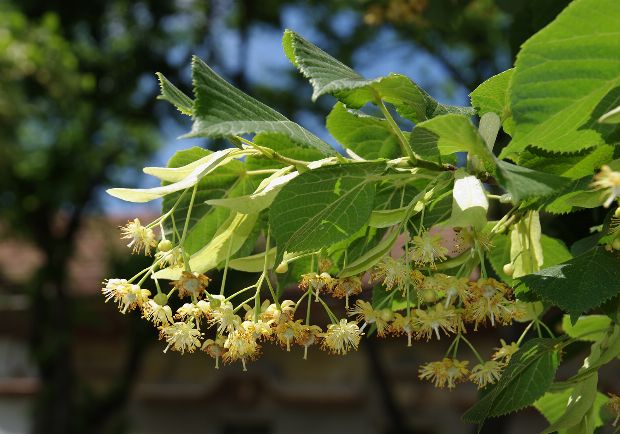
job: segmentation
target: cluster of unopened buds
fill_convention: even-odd
[[[184,265],[183,251],[169,240],[157,241],[153,230],[143,226],[137,218],[122,228],[123,238],[129,239],[132,250],[150,255],[152,248],[156,248],[154,265],[130,279],[108,279],[102,290],[106,300],[115,302],[122,313],[137,310],[158,328],[160,337],[166,344],[164,351],[173,350],[183,354],[201,350],[213,357],[217,369],[221,360],[227,363],[240,361],[246,370],[246,362],[256,359],[265,343],[274,342],[289,351],[296,345],[303,348],[303,359],[307,358],[309,347],[315,345],[330,353],[343,355],[358,348],[362,335],[375,333],[380,337],[406,335],[408,347],[415,340],[427,341],[449,336],[452,342],[443,360],[425,364],[420,369],[420,378],[432,381],[435,386],[452,388],[458,383],[468,379],[480,387],[496,382],[512,354],[518,350],[518,345],[504,343],[486,363],[465,336],[468,329],[476,330],[483,325],[506,325],[525,316],[522,306],[513,299],[511,288],[492,278],[484,277],[475,279],[436,272],[435,263],[446,259],[447,249],[441,246],[441,236],[425,230],[408,241],[405,256],[396,259],[387,255],[367,273],[340,278],[323,271],[334,267],[328,259],[319,260],[319,270],[301,275],[297,286],[303,294],[295,301],[289,299],[279,300],[271,290],[271,298],[260,300],[263,282],[272,289],[268,275],[263,274],[257,283],[228,296],[224,295],[223,286],[218,294],[210,292],[208,275],[184,270],[178,279],[171,281],[169,291],[164,293],[153,273],[157,265]],[[381,284],[385,295],[380,301],[371,303],[361,298],[350,304],[350,298],[363,295],[363,288]],[[469,362],[456,359],[459,343],[464,341],[481,362],[469,370]],[[325,311],[331,323],[325,327],[311,322],[311,307],[314,303]],[[345,300],[345,318],[339,318],[329,306],[326,296]],[[155,296],[141,286],[148,276],[152,276],[158,290]],[[169,302],[174,292],[183,304],[174,311]],[[252,296],[241,303],[233,304],[237,297],[250,291]],[[400,299],[399,307],[393,304]]]

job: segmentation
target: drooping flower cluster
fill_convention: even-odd
[[[358,349],[363,335],[376,333],[379,337],[406,335],[408,347],[415,341],[425,341],[453,337],[453,354],[437,362],[431,362],[420,367],[420,378],[428,380],[438,387],[454,388],[458,383],[469,380],[481,387],[497,382],[509,359],[518,349],[517,344],[502,345],[489,361],[479,363],[469,370],[469,361],[456,359],[456,344],[469,331],[485,325],[495,326],[509,324],[522,315],[509,287],[494,279],[485,277],[476,280],[437,272],[437,267],[451,254],[443,244],[441,234],[435,231],[422,231],[406,242],[404,255],[398,259],[386,254],[365,272],[344,277],[328,273],[338,262],[326,257],[318,257],[318,269],[300,275],[298,284],[301,294],[297,301],[275,297],[270,281],[275,275],[264,272],[255,284],[227,296],[223,285],[218,294],[209,289],[211,279],[202,273],[190,271],[181,245],[172,240],[183,239],[178,233],[170,240],[164,238],[158,242],[152,228],[154,223],[144,227],[137,218],[121,229],[123,238],[131,240],[129,247],[150,256],[152,248],[156,248],[154,264],[131,279],[112,279],[105,281],[102,290],[106,300],[115,302],[122,314],[136,309],[159,330],[160,339],[165,343],[164,352],[194,353],[199,349],[214,359],[216,368],[223,363],[241,362],[244,371],[248,362],[257,358],[265,344],[272,343],[290,352],[295,347],[303,347],[303,358],[307,359],[309,347],[315,346],[331,354],[342,355]],[[154,272],[167,267],[180,268],[167,293],[163,291]],[[481,245],[475,237],[464,239],[472,231],[465,230],[455,233],[463,240],[458,250],[474,249]],[[327,297],[344,300],[345,318],[339,318],[330,308]],[[377,283],[383,290],[384,296],[368,301],[364,288]],[[317,306],[327,314],[330,323],[316,324],[310,319]],[[150,275],[157,288],[156,296],[142,286]],[[289,272],[288,263],[284,262],[275,268],[277,272]],[[253,295],[242,303],[235,302],[241,294]],[[179,305],[170,301],[173,294],[181,301]],[[268,286],[271,297],[264,297]]]

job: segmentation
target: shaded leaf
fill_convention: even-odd
[[[366,79],[347,66],[291,30],[285,30],[283,37],[283,45],[285,53],[288,58],[310,82],[313,88],[313,101],[325,94],[331,94],[349,107],[359,109],[368,102],[375,103],[380,99],[393,105],[401,116],[416,122],[431,118],[437,115],[447,113],[459,113],[471,116],[475,113],[469,108],[439,104],[405,75],[393,74],[371,80]]]
[[[341,103],[337,103],[327,117],[326,126],[331,135],[346,148],[353,150],[356,154],[366,159],[376,159],[380,158],[393,159],[401,156],[398,140],[393,134],[386,120],[367,115],[357,111],[349,110]]]
[[[161,94],[156,98],[167,101],[174,105],[181,113],[190,116],[193,114],[193,105],[194,103],[190,97],[189,97],[175,86],[162,74],[158,72],[156,75],[159,82]]]
[[[496,113],[500,118],[503,125],[507,119],[511,117],[509,95],[510,97],[510,88],[512,79],[513,69],[509,69],[488,79],[478,86],[470,95],[472,105],[477,109],[479,116],[489,112]],[[510,135],[511,131],[505,131]]]
[[[372,210],[375,191],[374,180],[371,175],[380,173],[386,166],[380,163],[359,163],[324,167],[303,173],[288,183],[280,192],[270,208],[269,219],[272,231],[277,243],[279,257],[285,252],[304,251],[321,248],[333,244],[350,236],[367,223]]]
[[[550,339],[536,338],[525,343],[511,359],[509,364],[504,371],[500,380],[473,406],[463,415],[463,420],[481,425],[490,417],[500,416],[523,408],[533,403],[544,394],[553,381],[559,362],[558,352],[555,348],[557,341]]]
[[[543,172],[536,171],[509,163],[498,159],[497,164],[497,177],[499,182],[512,196],[514,202],[518,202],[535,196],[542,197],[548,196],[566,187],[568,180],[565,178]]]
[[[192,73],[195,97],[194,110],[194,122],[190,133],[185,137],[201,137],[224,138],[237,135],[256,133],[268,133],[287,138],[295,144],[316,149],[324,155],[334,155],[335,151],[326,143],[299,125],[289,120],[281,114],[237,89],[215,73],[212,69],[195,56],[192,63]]]
[[[478,158],[483,164],[485,169],[490,172],[494,172],[495,164],[495,157],[487,146],[477,130],[466,116],[454,114],[446,114],[418,124],[411,133],[410,144],[414,152],[418,152],[419,148],[423,150],[423,154],[433,155],[432,146],[436,147],[435,153],[444,156],[460,152],[466,152]]]
[[[620,292],[620,262],[616,256],[599,247],[586,252],[568,261],[558,265],[543,269],[536,273],[521,277],[520,280],[532,291],[542,298],[566,311],[574,322],[583,313],[598,306]]]

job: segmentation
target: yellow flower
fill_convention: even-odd
[[[492,357],[492,360],[501,361],[504,365],[508,364],[511,358],[519,349],[518,343],[507,344],[503,339],[500,339],[501,347],[499,348],[495,348],[495,352]]]
[[[242,321],[240,317],[234,313],[234,308],[231,302],[227,301],[222,303],[216,308],[212,308],[210,322],[217,324],[217,329],[218,333],[223,334],[227,332],[230,333],[237,329],[241,325]]]
[[[495,326],[496,320],[502,324],[510,324],[514,318],[520,314],[513,301],[505,298],[511,294],[511,289],[493,279],[480,279],[476,284],[472,285],[472,298],[466,303],[466,317],[468,321],[475,322],[475,330],[480,323],[485,323],[487,319],[490,319],[491,325]]]
[[[331,286],[331,293],[334,297],[339,298],[346,298],[345,307],[348,308],[349,304],[349,297],[355,295],[360,294],[362,290],[361,280],[357,277],[346,277],[348,278],[335,279]]]
[[[197,324],[202,315],[202,311],[196,304],[192,303],[185,303],[177,309],[175,316],[176,319],[183,321],[190,319],[194,320]]]
[[[143,307],[143,314],[144,318],[156,325],[170,325],[173,321],[172,312],[170,306],[166,305],[161,305],[157,303],[153,300],[149,300]]]
[[[257,321],[252,320],[248,320],[244,321],[241,325],[244,329],[253,335],[255,339],[259,340],[262,339],[268,339],[272,337],[273,331],[272,325],[273,321],[268,321],[266,322],[259,318]]]
[[[357,350],[362,334],[356,322],[352,321],[349,322],[345,319],[341,319],[338,324],[328,324],[326,333],[324,333],[323,338],[322,348],[327,350],[334,354],[344,355],[345,354],[352,349]]]
[[[225,362],[230,363],[237,360],[241,360],[243,365],[243,370],[247,372],[246,360],[253,360],[259,355],[260,347],[253,335],[253,334],[242,328],[239,328],[228,335],[224,343],[224,347],[227,351],[222,355]]]
[[[440,302],[433,307],[429,307],[425,310],[420,309],[416,309],[413,318],[413,323],[417,331],[416,337],[419,338],[424,337],[428,341],[434,332],[438,340],[440,339],[440,330],[447,334],[455,332],[457,324],[457,316],[455,310],[451,307],[446,309]]]
[[[316,325],[301,325],[295,338],[296,343],[304,347],[304,354],[303,359],[306,360],[307,356],[308,347],[316,343],[322,332],[321,328]]]
[[[132,253],[137,253],[144,249],[145,255],[150,256],[150,250],[157,246],[157,241],[154,233],[152,229],[142,226],[139,219],[135,218],[134,220],[129,222],[124,226],[121,227],[121,239],[127,239],[131,240],[127,246],[132,248]]]
[[[416,264],[434,267],[437,260],[445,260],[448,249],[441,244],[442,240],[441,234],[431,234],[428,230],[418,235],[414,236],[411,241],[412,247],[411,251],[409,253],[412,259]]]
[[[224,347],[224,343],[225,339],[221,334],[215,340],[209,339],[205,340],[201,347],[202,351],[206,352],[210,356],[215,359],[215,369],[219,369],[219,361],[223,354],[227,351]]]
[[[620,396],[616,395],[612,393],[608,393],[610,399],[607,404],[607,405],[615,416],[615,418],[612,424],[615,427],[620,419]]]
[[[450,389],[453,389],[457,383],[465,381],[469,373],[467,367],[469,363],[468,361],[460,361],[456,359],[445,358],[441,361],[435,362],[431,362],[421,366],[419,370],[419,378],[423,380],[428,380],[432,381],[435,387],[442,388],[446,386]]]
[[[367,324],[376,324],[377,330],[377,334],[380,336],[384,336],[388,326],[388,321],[390,321],[392,317],[392,312],[388,310],[385,312],[375,310],[370,303],[362,300],[357,300],[355,306],[346,313],[350,316],[356,316],[356,320],[360,322],[363,321]]]
[[[171,282],[171,284],[178,292],[179,297],[189,296],[195,298],[199,298],[204,292],[210,281],[208,277],[202,274],[183,271],[180,279]]]
[[[295,338],[298,334],[301,326],[301,320],[294,321],[290,320],[278,324],[275,330],[276,340],[288,351],[290,351],[290,346],[292,342],[294,342]]]
[[[259,316],[263,321],[271,321],[276,324],[282,321],[292,320],[295,310],[296,303],[289,299],[281,301],[280,306],[267,300],[262,304]],[[245,315],[253,315],[253,309]]]
[[[304,290],[311,289],[315,294],[318,301],[320,291],[327,292],[331,290],[334,280],[328,273],[324,272],[320,274],[312,273],[303,274],[300,282],[299,283],[299,287]]]
[[[467,278],[459,278],[443,274],[438,274],[434,276],[436,285],[438,290],[443,291],[446,299],[444,304],[446,308],[452,304],[458,299],[466,303],[472,296],[468,282],[469,282]]]
[[[179,245],[167,251],[160,251],[156,252],[155,257],[160,263],[161,268],[170,267],[179,267],[183,265],[183,252]]]
[[[485,387],[489,384],[493,384],[500,379],[503,366],[502,364],[496,361],[488,361],[483,364],[479,364],[473,367],[470,376],[470,380],[477,385],[479,389]]]
[[[164,354],[170,348],[183,354],[185,351],[192,353],[197,348],[202,347],[199,338],[203,335],[195,326],[193,322],[176,322],[170,325],[160,327],[161,337],[165,339],[168,344],[164,350]]]
[[[142,307],[148,301],[151,294],[149,290],[141,288],[137,285],[129,283],[124,279],[111,279],[104,282],[106,286],[101,290],[105,297],[105,302],[112,300],[117,303],[120,312],[124,314],[138,307]]]
[[[416,330],[413,321],[413,315],[405,316],[398,313],[394,313],[394,319],[390,325],[389,329],[393,334],[397,336],[402,334],[406,334],[408,339],[407,347],[412,347],[412,338],[413,334]]]
[[[405,262],[403,258],[399,259],[395,259],[390,256],[386,256],[376,265],[371,275],[372,281],[382,280],[382,284],[388,292],[389,291],[395,288],[403,292],[405,291],[410,282],[410,277],[411,271],[409,266]]]
[[[591,187],[598,190],[606,190],[607,198],[603,205],[607,209],[611,204],[620,194],[620,172],[614,171],[607,165],[603,165],[598,173],[594,176],[594,180],[591,184]]]

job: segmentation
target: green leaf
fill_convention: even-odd
[[[285,30],[283,37],[283,45],[285,53],[288,58],[310,82],[313,88],[313,101],[322,95],[331,94],[349,107],[359,109],[368,102],[376,103],[378,98],[395,106],[400,115],[415,122],[423,121],[437,115],[447,113],[459,113],[471,116],[475,113],[469,108],[445,105],[437,102],[407,77],[399,74],[391,74],[385,77],[368,80],[363,77],[347,66],[291,30]]]
[[[560,431],[559,434],[595,434],[597,428],[603,426],[605,422],[602,420],[601,414],[604,406],[609,402],[609,398],[602,393],[598,392],[596,395],[595,400],[589,411],[584,417],[580,423],[566,430]]]
[[[158,72],[156,75],[159,82],[161,94],[156,98],[167,101],[174,105],[181,113],[189,116],[193,116],[193,107],[194,101],[175,86],[162,74]]]
[[[366,159],[376,159],[380,158],[393,159],[400,156],[400,149],[397,138],[393,134],[386,120],[367,115],[360,112],[347,109],[342,103],[337,103],[327,118],[326,125],[327,129],[334,138],[346,148],[350,149],[358,155]]]
[[[258,218],[258,214],[237,214],[231,216],[210,241],[190,257],[189,262],[191,270],[195,272],[204,273],[218,266],[229,256],[237,252],[243,245],[252,232]],[[183,268],[167,268],[159,271],[153,275],[157,278],[174,280],[180,278]]]
[[[560,417],[552,422],[550,426],[540,433],[543,434],[549,434],[562,429],[571,428],[581,423],[584,418],[589,412],[594,405],[597,394],[598,377],[597,373],[592,373],[576,385],[565,403],[564,411]]]
[[[453,154],[459,152],[467,152],[472,155],[477,157],[483,164],[485,169],[490,172],[494,172],[495,164],[495,158],[493,154],[487,146],[477,130],[466,116],[454,114],[447,114],[435,117],[432,119],[418,124],[411,133],[410,144],[414,152],[418,152],[420,147],[423,154],[432,154],[429,150],[429,131],[434,140],[433,144],[436,148],[438,154],[443,156]]]
[[[298,145],[316,149],[324,155],[334,155],[335,151],[326,143],[299,125],[289,120],[281,114],[237,89],[222,78],[198,58],[194,56],[192,66],[192,72],[195,96],[194,111],[194,122],[190,133],[185,137],[202,137],[225,138],[231,136],[263,132],[281,136],[289,139]]]
[[[512,195],[513,202],[517,203],[525,199],[538,196],[543,197],[548,196],[558,191],[567,185],[568,180],[558,176],[533,170],[503,161],[497,159],[497,177],[500,184],[503,187]]]
[[[598,392],[597,391],[598,377],[597,373],[592,373],[579,383],[573,388],[559,393],[547,393],[533,405],[550,421],[550,426],[540,433],[547,434],[574,427],[582,423],[583,419],[588,415],[595,404]],[[586,431],[578,431],[585,434]]]
[[[613,253],[609,253],[599,247],[586,252],[568,261],[558,265],[543,269],[536,273],[521,277],[520,280],[532,291],[542,298],[566,311],[574,322],[583,313],[600,305],[605,301],[620,293],[620,262]]]
[[[368,271],[390,252],[395,243],[400,231],[395,229],[389,232],[378,244],[370,249],[358,258],[350,263],[338,273],[338,277],[343,278],[357,275],[364,272]]]
[[[489,112],[496,113],[500,118],[502,124],[511,116],[509,100],[512,75],[514,71],[512,68],[488,79],[476,88],[470,95],[472,105],[477,109],[479,116]]]
[[[568,336],[585,341],[597,342],[605,337],[606,333],[603,331],[598,331],[609,327],[611,324],[611,318],[605,315],[592,315],[582,316],[578,318],[575,324],[572,324],[568,315],[563,315],[562,326],[564,331]]]
[[[462,416],[465,421],[482,425],[487,418],[499,416],[521,409],[533,403],[544,394],[553,381],[559,362],[558,353],[556,349],[556,340],[550,339],[536,338],[525,343],[513,356],[498,383],[494,386],[473,406]]]
[[[620,3],[616,0],[581,0],[573,2],[550,24],[524,43],[516,61],[512,80],[511,109],[516,125],[512,142],[502,151],[502,156],[516,155],[530,145],[554,152],[571,152],[601,144],[606,136],[618,131],[616,126],[606,126],[597,123],[598,118],[619,104],[617,100],[620,83],[620,64],[617,60],[617,54],[620,50],[618,18],[620,14]]]
[[[367,223],[372,210],[375,191],[373,175],[379,174],[386,166],[381,163],[357,163],[324,167],[303,173],[288,183],[280,192],[274,201],[270,209],[269,219],[273,234],[277,243],[279,257],[285,252],[316,250],[335,243],[350,236]]]
[[[572,181],[563,188],[551,196],[542,201],[539,206],[548,212],[555,214],[563,214],[575,211],[584,208],[595,208],[600,206],[604,201],[604,191],[591,190],[589,187],[592,181],[591,175],[586,177]]]
[[[603,144],[598,147],[568,154],[566,153],[556,153],[545,151],[531,147],[522,152],[518,161],[519,165],[533,169],[573,179],[577,179],[587,176],[591,176],[604,164],[612,159],[614,154],[615,146]]]

